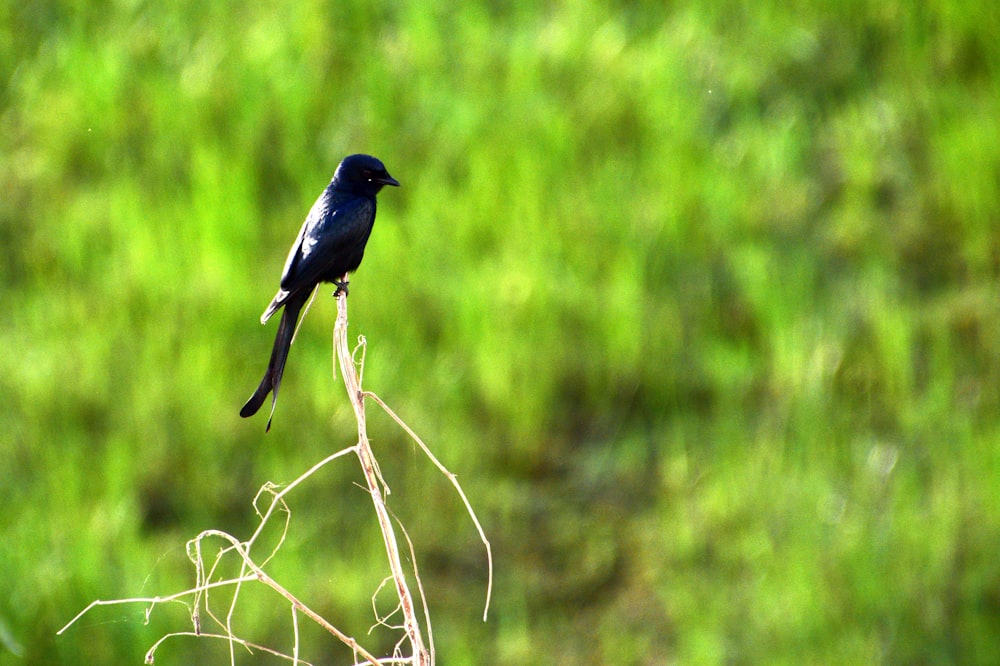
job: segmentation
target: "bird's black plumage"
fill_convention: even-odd
[[[386,185],[399,186],[398,182],[390,176],[381,162],[372,156],[358,154],[345,157],[338,166],[330,183],[312,207],[288,255],[277,293],[260,318],[263,325],[279,308],[284,307],[267,370],[257,389],[240,411],[242,417],[252,416],[261,408],[268,394],[272,394],[271,415],[266,426],[269,430],[283,371],[300,312],[320,282],[336,283],[338,291],[346,288],[346,275],[358,268],[375,219],[376,209],[376,194]]]

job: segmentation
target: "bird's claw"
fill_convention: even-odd
[[[347,296],[349,293],[348,287],[349,283],[347,279],[340,280],[336,280],[333,282],[337,288],[333,294],[335,298],[343,294]]]

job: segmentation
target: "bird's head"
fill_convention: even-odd
[[[379,192],[384,185],[397,186],[401,185],[387,171],[381,161],[369,155],[355,154],[344,158],[338,166],[333,177],[333,185],[338,189],[347,189],[373,196]]]

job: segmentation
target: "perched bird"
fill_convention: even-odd
[[[266,430],[270,428],[283,371],[300,312],[320,282],[331,282],[337,286],[336,294],[347,291],[347,274],[359,268],[376,214],[376,194],[386,185],[399,187],[399,182],[389,175],[381,161],[369,155],[357,154],[344,158],[338,166],[330,183],[312,207],[288,255],[280,282],[280,288],[260,318],[263,325],[279,308],[284,307],[267,370],[257,389],[240,411],[241,417],[249,417],[258,412],[268,394],[272,392],[271,411]]]

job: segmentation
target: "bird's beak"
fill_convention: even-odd
[[[385,176],[380,178],[374,179],[374,181],[383,185],[387,185],[392,186],[399,187],[400,183],[390,175],[386,174]]]

